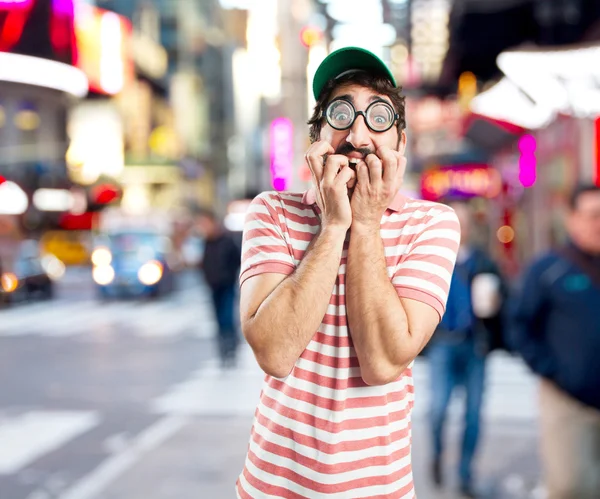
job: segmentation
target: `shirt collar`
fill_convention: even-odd
[[[388,209],[397,212],[401,211],[405,204],[406,200],[404,195],[399,190],[393,199],[388,206]],[[316,205],[316,196],[315,187],[313,187],[308,190],[304,192],[302,200],[303,204],[310,205]]]

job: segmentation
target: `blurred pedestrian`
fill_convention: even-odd
[[[237,497],[258,499],[270,497],[343,498],[370,497],[405,499],[414,498],[411,462],[411,414],[413,403],[412,362],[430,338],[443,313],[460,236],[457,217],[449,206],[406,198],[400,191],[406,162],[404,154],[406,144],[404,99],[389,69],[377,56],[365,50],[352,47],[332,52],[318,67],[312,84],[316,103],[310,126],[311,145],[305,156],[313,175],[313,187],[303,193],[267,191],[254,199],[249,208],[244,229],[240,305],[242,328],[260,366],[266,373],[255,417],[246,463],[237,483]]]
[[[203,255],[200,264],[206,282],[210,289],[215,315],[218,325],[218,348],[222,367],[227,368],[234,367],[239,338],[235,309],[237,284],[238,283],[241,255],[241,250],[233,234],[225,229],[215,213],[209,210],[201,209],[197,216],[197,226],[204,239]]]
[[[541,377],[540,392],[541,454],[545,479],[550,499],[600,499],[600,362],[598,358],[600,351],[600,187],[587,185],[576,188],[571,197],[566,223],[569,240],[566,246],[541,257],[527,269],[515,303],[513,334],[514,346],[533,371]]]
[[[500,346],[503,332],[503,313],[506,294],[505,287],[498,268],[486,251],[473,245],[473,225],[472,214],[467,204],[454,202],[450,204],[457,214],[461,227],[461,242],[450,288],[446,311],[427,348],[426,354],[429,360],[431,391],[431,404],[430,411],[433,451],[432,470],[432,481],[437,486],[443,485],[444,428],[447,416],[447,411],[454,389],[459,386],[465,389],[464,425],[458,471],[461,493],[466,497],[475,497],[472,468],[480,433],[480,417],[485,385],[485,369],[486,357],[492,349]]]

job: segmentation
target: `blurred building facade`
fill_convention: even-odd
[[[0,215],[18,217],[19,228],[34,230],[38,227],[56,220],[55,214],[34,201],[34,194],[39,189],[64,189],[70,187],[66,172],[65,156],[68,146],[66,127],[68,111],[76,101],[87,94],[88,83],[84,73],[75,67],[78,55],[74,35],[74,7],[72,2],[66,1],[58,5],[47,0],[25,2],[0,2],[0,174],[5,180],[0,197]],[[25,199],[23,203],[15,203],[16,197]]]
[[[600,40],[600,8],[594,0],[362,0],[356,3],[345,0],[72,0],[25,0],[0,3],[0,175],[11,181],[11,196],[27,197],[27,207],[17,216],[21,228],[38,233],[48,230],[91,231],[103,207],[116,204],[129,213],[159,210],[176,217],[191,205],[211,206],[237,220],[231,227],[240,227],[244,204],[234,202],[266,189],[301,190],[310,184],[311,176],[302,156],[309,145],[306,122],[314,104],[310,86],[315,69],[330,51],[345,45],[358,45],[372,50],[388,63],[407,94],[408,152],[410,159],[404,187],[408,194],[437,200],[458,197],[471,201],[481,223],[481,240],[513,270],[532,255],[564,239],[560,222],[569,188],[582,178],[599,182],[599,104],[596,40]],[[41,209],[33,203],[36,189],[61,190],[51,195],[51,209]]]

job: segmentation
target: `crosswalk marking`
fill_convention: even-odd
[[[204,416],[221,415],[252,415],[256,408],[264,375],[258,366],[248,345],[244,344],[240,351],[239,361],[236,368],[229,370],[221,369],[216,360],[208,363],[196,371],[184,382],[174,386],[166,393],[154,400],[150,406],[153,411],[162,414],[200,415]],[[489,357],[487,388],[484,399],[484,417],[488,420],[509,420],[526,422],[534,421],[537,416],[537,380],[527,370],[521,360],[501,353],[494,353]],[[430,391],[427,360],[420,358],[415,362],[414,373],[416,392],[414,418],[426,418],[429,409]],[[458,421],[463,413],[464,407],[459,396],[454,398],[449,408],[449,420]]]
[[[213,337],[216,327],[212,310],[206,296],[196,290],[191,290],[183,296],[174,295],[163,301],[144,302],[124,301],[103,303],[95,300],[65,301],[55,301],[23,305],[0,311],[0,337],[37,336],[61,338],[87,334],[113,327],[139,337],[160,338],[185,335],[203,338]]]
[[[98,415],[92,411],[30,411],[19,416],[4,419],[0,419],[0,475],[11,475],[43,455],[61,447],[74,438],[97,425],[99,421]]]
[[[59,499],[93,499],[100,498],[105,489],[146,455],[153,451],[183,428],[187,423],[186,418],[174,417],[165,417],[143,431],[130,445],[125,447],[118,453],[109,457],[90,473],[82,478],[59,496]]]
[[[195,372],[185,381],[172,387],[168,392],[152,401],[151,410],[156,413],[164,414],[216,416],[230,415],[243,416],[252,415],[256,409],[264,375],[255,360],[252,352],[248,345],[244,344],[240,349],[237,365],[234,369],[221,369],[217,360],[213,359]]]

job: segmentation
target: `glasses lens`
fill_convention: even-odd
[[[378,102],[370,106],[367,111],[367,120],[371,128],[376,131],[384,131],[390,128],[394,121],[395,115],[394,111],[390,105],[382,102]]]
[[[327,109],[326,117],[328,122],[333,128],[340,129],[344,129],[350,127],[354,119],[354,110],[350,104],[343,100],[338,100],[332,102]]]

